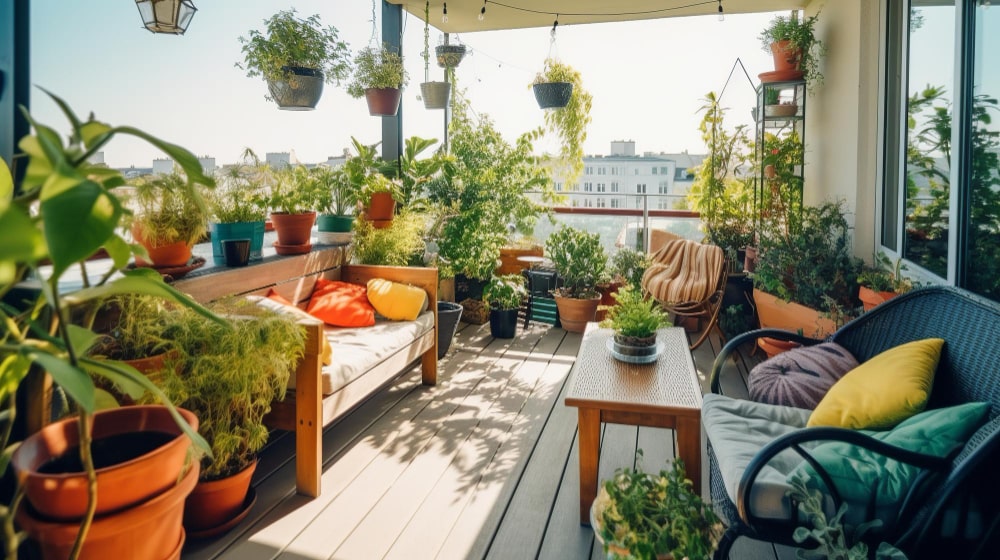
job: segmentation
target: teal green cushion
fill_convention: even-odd
[[[817,445],[812,454],[830,475],[843,499],[849,504],[865,506],[875,494],[877,508],[897,510],[922,469],[890,459],[880,454],[844,442],[830,442]],[[890,430],[877,432],[864,430],[862,432],[891,445],[916,452],[943,457],[958,445],[964,445],[968,438],[986,422],[989,409],[988,403],[973,402],[946,408],[928,410],[908,418]],[[813,478],[817,475],[809,464],[804,463],[796,469]]]

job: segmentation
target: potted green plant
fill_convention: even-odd
[[[842,202],[827,202],[815,207],[805,207],[800,214],[792,213],[787,227],[761,230],[758,260],[753,276],[754,298],[761,326],[800,331],[805,335],[822,338],[836,330],[839,321],[854,314],[859,304],[856,298],[858,276],[862,269],[862,261],[854,255]],[[766,340],[763,345],[765,350],[774,351]]]
[[[654,362],[659,353],[656,341],[657,330],[670,325],[669,317],[657,301],[645,296],[640,288],[627,284],[612,295],[617,304],[609,309],[606,320],[600,326],[614,329],[612,341],[612,355],[617,359],[634,363]]]
[[[119,173],[87,161],[117,135],[134,136],[147,141],[178,163],[190,184],[214,185],[212,178],[205,176],[194,154],[130,126],[112,127],[93,119],[81,120],[62,99],[49,94],[70,121],[72,132],[65,144],[61,136],[23,111],[35,134],[23,137],[18,144],[29,155],[29,171],[16,192],[7,164],[0,159],[0,227],[7,242],[0,251],[0,296],[6,300],[0,311],[5,326],[0,336],[0,398],[9,427],[17,416],[15,393],[33,368],[47,372],[72,402],[78,416],[46,427],[25,439],[11,458],[20,488],[11,501],[0,505],[6,535],[6,556],[14,558],[24,534],[14,531],[13,516],[17,510],[20,528],[40,542],[46,555],[75,558],[84,553],[110,557],[130,556],[135,550],[114,549],[122,536],[131,544],[134,531],[143,531],[152,554],[172,550],[181,539],[181,525],[171,517],[197,479],[196,468],[181,477],[188,441],[182,436],[168,439],[179,444],[181,461],[171,468],[162,459],[163,444],[126,462],[111,461],[107,467],[96,468],[92,444],[96,439],[137,432],[138,421],[149,424],[153,414],[167,422],[156,421],[159,428],[178,427],[195,442],[196,449],[208,451],[207,445],[177,409],[166,399],[163,407],[114,413],[96,413],[97,391],[91,376],[101,377],[134,397],[147,390],[160,395],[160,390],[136,370],[115,360],[91,357],[89,351],[101,337],[91,329],[99,300],[115,294],[145,293],[186,305],[216,321],[223,321],[164,282],[159,274],[149,270],[126,270],[135,248],[118,234],[126,210],[115,189],[125,182]],[[40,518],[18,505],[25,496],[33,505],[40,492],[77,511],[59,525]],[[85,270],[85,261],[102,247],[110,257],[110,273],[88,278],[80,289],[66,290],[67,270]],[[77,474],[43,475],[37,468],[65,450],[65,458],[79,461]],[[128,484],[133,493],[122,496],[114,492],[124,479],[152,484]],[[5,455],[11,451],[11,430],[0,432]],[[171,485],[166,488],[155,485],[153,473],[164,474]],[[41,279],[42,289],[21,283],[28,278]],[[27,402],[40,402],[42,397],[27,390]],[[123,531],[112,529],[127,519],[132,524]],[[88,539],[91,530],[103,536]]]
[[[311,170],[316,180],[323,189],[318,204],[320,211],[317,221],[318,238],[320,242],[329,243],[342,243],[351,241],[356,208],[358,203],[359,192],[356,186],[351,181],[346,169],[342,166],[334,167],[321,165]]]
[[[595,320],[597,307],[600,301],[600,295],[596,289],[598,281],[604,274],[607,264],[607,258],[598,233],[588,233],[570,226],[562,225],[546,239],[546,254],[552,262],[562,283],[554,292],[560,320],[564,329],[571,332],[583,332],[587,323]]]
[[[337,29],[333,26],[323,27],[317,14],[304,19],[296,17],[296,10],[292,9],[278,12],[265,21],[266,31],[251,30],[248,37],[239,37],[245,61],[235,66],[246,71],[248,77],[262,76],[268,83],[269,95],[265,97],[276,102],[281,109],[294,110],[312,110],[321,96],[324,83],[338,83],[349,75],[351,69],[350,50],[347,44],[339,39]]]
[[[353,243],[353,261],[359,264],[403,266],[422,266],[422,257],[425,245],[422,236],[424,225],[424,216],[414,212],[402,212],[385,228],[376,228],[372,222],[365,220],[359,220],[356,225]]]
[[[531,88],[541,109],[559,109],[545,112],[544,119],[547,129],[559,137],[561,146],[560,157],[562,164],[568,171],[566,175],[567,182],[576,181],[583,169],[583,147],[587,134],[587,127],[591,121],[590,112],[592,105],[592,96],[583,86],[582,77],[580,73],[567,64],[549,57],[545,62],[543,71],[537,74]]]
[[[800,20],[798,11],[794,11],[788,16],[776,16],[759,35],[763,50],[773,54],[775,70],[761,75],[761,82],[782,81],[805,79],[810,89],[822,83],[824,77],[819,68],[819,62],[825,56],[826,48],[823,42],[815,37],[815,26],[820,13]]]
[[[297,254],[311,251],[310,235],[317,213],[315,209],[321,206],[327,185],[322,185],[306,166],[292,166],[276,171],[269,197],[270,215],[278,238],[274,245],[277,254]]]
[[[508,275],[495,276],[483,287],[483,300],[490,309],[489,317],[491,334],[494,338],[514,339],[518,320],[518,312],[527,294],[525,286],[524,277],[519,274],[510,274]]]
[[[451,87],[451,83],[448,81],[439,82],[430,80],[429,71],[430,52],[429,49],[429,0],[425,1],[424,42],[422,56],[424,60],[424,82],[420,84],[421,94],[426,109],[443,109],[447,107],[450,99]]]
[[[147,250],[149,260],[137,256],[137,264],[149,265],[160,268],[179,267],[188,264],[191,259],[193,245],[203,238],[207,230],[209,211],[199,185],[188,181],[177,172],[139,179],[134,184],[134,191],[129,201],[134,213],[127,221],[135,240]]]
[[[353,78],[346,91],[355,98],[365,96],[371,116],[392,116],[396,114],[401,96],[401,89],[406,85],[408,78],[402,59],[397,50],[387,44],[379,46],[369,46],[362,49],[355,56]]]
[[[268,198],[267,193],[271,178],[271,168],[259,159],[251,149],[246,148],[239,163],[229,168],[217,178],[217,187],[209,193],[209,204],[212,216],[209,226],[212,240],[213,260],[216,265],[222,265],[226,263],[223,242],[231,240],[250,239],[248,261],[258,261],[262,259],[263,242],[266,225]]]
[[[872,266],[865,265],[858,276],[859,290],[858,297],[863,305],[864,311],[868,311],[880,304],[900,294],[910,291],[913,287],[913,283],[901,274],[906,268],[901,258],[897,258],[895,264],[885,253],[880,251],[875,257]]]
[[[627,557],[646,559],[668,558],[696,560],[710,560],[723,532],[723,526],[711,506],[703,501],[685,475],[682,459],[674,459],[672,468],[660,470],[658,475],[649,474],[637,469],[618,469],[612,479],[603,482],[591,510],[591,520],[595,535],[601,542],[608,557],[623,558]],[[637,454],[637,464],[641,459],[641,449]]]
[[[243,299],[228,299],[212,304],[210,308],[219,315],[232,318],[231,325],[224,328],[184,308],[168,309],[159,317],[164,335],[180,355],[177,367],[165,369],[158,384],[167,397],[193,412],[201,419],[202,433],[211,447],[213,458],[203,460],[198,484],[185,505],[185,526],[191,535],[197,535],[221,526],[248,509],[246,499],[258,452],[267,441],[269,432],[263,421],[273,401],[284,399],[289,377],[304,352],[305,333],[292,316],[274,312]],[[146,399],[155,403],[156,397],[147,394]]]
[[[795,99],[782,98],[782,89],[764,83],[762,85],[764,96],[764,118],[771,118],[791,117],[797,114],[798,106]]]

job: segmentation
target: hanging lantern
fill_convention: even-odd
[[[160,33],[180,35],[184,34],[197,8],[193,5],[192,0],[136,0],[136,4],[146,29],[153,33]]]

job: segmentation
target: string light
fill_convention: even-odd
[[[446,24],[449,21],[447,8],[447,4],[448,3],[444,2],[443,7],[443,16],[442,14],[441,22]]]
[[[718,19],[720,22],[725,21],[725,17],[723,8],[722,4],[722,0],[718,0]]]
[[[479,14],[478,19],[481,22],[485,20],[487,0],[484,0],[484,2]]]

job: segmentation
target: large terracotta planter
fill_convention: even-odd
[[[196,485],[201,465],[194,463],[183,478],[162,493],[142,503],[115,513],[96,517],[88,532],[79,556],[80,560],[98,560],[128,558],[159,560],[179,559],[185,538],[182,522],[184,500]],[[16,516],[17,522],[39,545],[43,559],[62,560],[68,558],[76,539],[79,528],[79,522],[56,522],[37,518],[24,507],[20,507]]]
[[[141,235],[141,229],[137,226],[132,226],[132,234],[135,241],[144,247],[149,255],[149,260],[136,257],[136,264],[142,266],[169,267],[176,267],[185,265],[190,261],[192,254],[192,246],[185,242],[177,242],[154,246]]]
[[[880,304],[899,295],[897,292],[889,291],[875,291],[862,285],[859,289],[859,298],[862,302],[864,311],[868,311]]]
[[[820,312],[796,303],[784,301],[770,294],[754,288],[753,294],[759,320],[762,328],[775,328],[788,330],[794,332],[800,331],[805,336],[816,338],[824,338],[836,331],[836,324],[830,319],[821,316]],[[759,345],[766,351],[776,352],[781,345],[775,345],[777,341],[761,339],[765,343]]]
[[[175,485],[182,471],[191,441],[182,431],[166,407],[153,405],[125,407],[98,412],[94,416],[92,449],[97,463],[97,515],[105,514],[138,504],[162,493]],[[64,455],[77,457],[79,440],[77,418],[72,418],[49,425],[26,439],[13,454],[12,464],[32,506],[38,513],[52,520],[63,521],[77,520],[85,515],[88,498],[87,479],[85,472],[52,472],[52,460]],[[192,428],[197,429],[198,419],[189,411],[177,409]],[[110,457],[118,452],[126,452],[124,457]]]
[[[201,532],[222,526],[244,510],[244,503],[249,490],[251,479],[257,465],[255,460],[250,466],[232,476],[216,480],[199,482],[186,501],[184,508],[184,526],[190,532]]]
[[[310,243],[311,230],[316,218],[316,212],[310,212],[295,214],[272,212],[271,217],[273,223],[277,234],[278,239],[277,243],[284,246],[297,245],[306,245]]]
[[[569,332],[576,332],[581,333],[585,330],[587,323],[595,321],[596,317],[597,308],[600,302],[600,294],[590,299],[584,299],[570,298],[555,294],[554,298],[557,306],[559,319],[564,329]]]
[[[390,192],[377,192],[372,194],[368,205],[366,208],[365,214],[367,219],[374,222],[387,221],[393,220],[395,209],[395,202]]]

